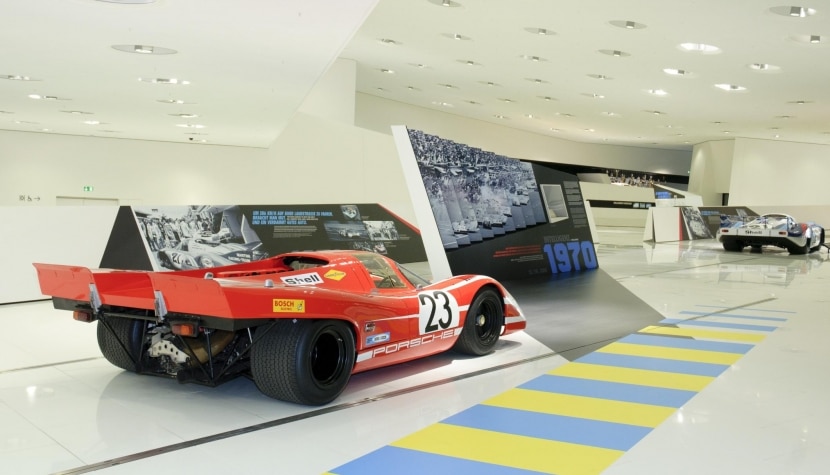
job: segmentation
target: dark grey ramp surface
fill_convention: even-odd
[[[527,333],[570,361],[593,351],[611,342],[662,320],[663,316],[633,294],[602,270],[598,269],[565,276],[556,276],[543,279],[525,279],[502,282],[516,299],[527,317]]]

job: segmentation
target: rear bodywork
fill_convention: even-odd
[[[766,214],[741,223],[734,223],[730,222],[728,226],[722,226],[717,237],[727,251],[740,251],[745,247],[749,246],[757,250],[764,246],[773,246],[786,249],[792,254],[804,254],[818,250],[824,244],[825,232],[823,227],[811,222],[800,223],[791,216],[783,214]]]

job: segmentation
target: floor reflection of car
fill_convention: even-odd
[[[205,268],[256,261],[268,257],[268,253],[263,248],[262,243],[258,241],[249,243],[211,242],[206,242],[198,238],[193,238],[181,242],[175,246],[158,251],[157,255],[160,265],[168,269],[181,270]]]

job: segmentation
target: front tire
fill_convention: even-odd
[[[503,322],[503,304],[500,296],[495,290],[488,288],[482,290],[477,294],[468,310],[462,331],[453,349],[461,353],[478,356],[490,353],[499,339]]]
[[[146,322],[142,320],[136,319],[101,316],[98,322],[97,337],[99,347],[104,357],[112,364],[127,371],[138,372],[138,362],[140,361]]]
[[[305,405],[321,405],[331,402],[340,395],[350,378],[355,361],[355,339],[347,323],[336,320],[281,320],[269,329],[262,338],[257,340],[251,351],[251,369],[255,383],[262,393],[273,398]]]

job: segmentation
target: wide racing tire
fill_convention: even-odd
[[[466,354],[480,356],[492,352],[499,338],[503,323],[503,303],[498,293],[493,288],[484,288],[476,295],[468,310],[463,326],[462,332],[453,347],[455,351]]]
[[[254,381],[262,393],[272,398],[305,405],[321,405],[329,403],[338,397],[349,381],[356,357],[354,336],[347,323],[337,320],[281,320],[272,327],[261,327],[266,333],[260,338],[256,338],[251,351],[251,369]]]
[[[141,358],[145,328],[147,324],[144,320],[127,318],[102,316],[98,321],[97,334],[98,345],[103,355],[111,364],[122,369],[133,372],[139,371],[137,363]]]
[[[731,252],[740,252],[744,249],[744,244],[739,241],[734,241],[726,240],[722,242],[724,250]]]

